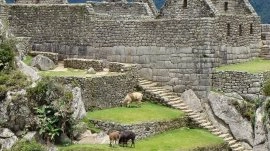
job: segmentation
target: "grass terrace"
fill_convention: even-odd
[[[131,148],[127,147],[127,148],[120,147],[117,145],[114,147],[109,147],[109,145],[108,144],[104,145],[73,145],[65,147],[60,147],[59,150],[62,151],[125,151],[123,150],[132,151],[177,151],[181,150],[182,151],[186,151],[194,149],[200,147],[206,147],[222,146],[220,147],[221,149],[224,142],[221,138],[220,138],[212,134],[207,131],[200,129],[196,129],[180,128],[182,129],[178,129],[165,132],[161,134],[156,135],[143,140],[136,141],[135,144],[135,148]]]
[[[242,63],[232,64],[223,66],[216,68],[216,71],[241,71],[251,73],[259,73],[267,71],[270,71],[270,60],[265,60],[258,58],[255,59],[247,62]]]
[[[87,113],[87,118],[92,119],[98,120],[111,121],[116,122],[122,124],[130,124],[147,122],[152,121],[161,121],[175,119],[184,116],[184,112],[180,111],[181,110],[174,109],[159,105],[147,102],[145,102],[140,106],[142,107],[134,107],[134,106],[130,108],[124,107],[119,107],[108,109],[101,110]]]

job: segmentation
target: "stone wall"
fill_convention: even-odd
[[[162,18],[189,18],[208,17],[213,17],[214,15],[214,13],[206,3],[204,0],[200,1],[194,0],[187,0],[187,3],[185,8],[184,3],[185,0],[176,0],[178,1],[172,0],[166,0],[166,1],[163,8],[161,8],[160,12],[161,12],[159,17]]]
[[[90,5],[89,4],[93,5],[91,7],[93,8],[95,13],[101,14],[105,14],[117,16],[125,15],[140,16],[142,15],[147,16],[152,14],[148,14],[153,12],[148,12],[147,7],[143,4],[145,3],[127,3],[129,2],[123,3],[114,2],[104,3],[89,2],[86,4]]]
[[[58,64],[58,53],[46,52],[34,51],[32,51],[27,54],[33,57],[37,56],[38,55],[42,55],[47,57],[52,60],[55,64]]]
[[[211,0],[213,4],[214,4],[216,9],[217,9],[219,13],[224,14],[231,14],[236,15],[234,14],[240,15],[238,14],[244,15],[248,15],[252,13],[252,10],[250,10],[245,1],[246,0],[233,0],[235,1],[227,0],[223,1],[215,0]],[[227,8],[229,9],[225,10],[225,2],[229,3],[228,4]]]
[[[64,67],[66,68],[83,69],[88,69],[92,67],[95,71],[103,71],[103,69],[105,66],[102,60],[98,60],[84,59],[72,58],[68,58],[70,59],[65,59],[64,62]]]
[[[259,21],[256,16],[245,16],[231,17],[225,16],[213,17],[203,10],[197,8],[203,5],[202,9],[211,10],[210,12],[214,12],[213,8],[208,8],[209,0],[196,3],[193,1],[188,1],[196,10],[190,9],[186,10],[202,14],[206,14],[206,16],[175,19],[128,19],[106,19],[109,13],[101,20],[102,13],[96,13],[93,4],[59,5],[11,5],[9,8],[9,18],[11,30],[14,35],[20,37],[32,37],[31,42],[35,51],[45,51],[59,53],[59,59],[70,58],[104,59],[109,61],[140,64],[140,75],[147,79],[159,82],[176,92],[181,93],[188,89],[193,89],[199,96],[206,95],[211,86],[211,73],[212,67],[224,63],[239,62],[247,60],[258,54],[257,44],[260,38],[260,26],[257,26]],[[231,37],[226,37],[227,29],[227,25],[225,21],[231,21]],[[234,23],[235,20],[242,23],[242,36],[238,36],[240,32],[232,32],[238,29],[238,23]],[[248,25],[254,22],[254,33],[249,35]],[[120,12],[104,11],[107,9],[101,9],[100,12],[111,12],[111,14],[121,13],[122,9],[119,9]],[[140,3],[133,3],[134,7]]]
[[[137,67],[132,65],[130,66],[125,66],[122,73],[111,73],[104,75],[93,75],[90,77],[83,78],[77,77],[54,77],[53,79],[64,84],[73,86],[73,87],[77,86],[81,88],[82,90],[82,99],[85,105],[86,110],[101,109],[115,107],[120,105],[120,101],[127,95],[125,94],[135,91],[135,87],[137,86],[138,82]]]
[[[18,4],[62,4],[67,3],[67,0],[15,0],[15,3]]]
[[[264,83],[267,79],[269,79],[270,72],[266,72],[258,74],[253,74],[245,72],[231,71],[218,71],[213,73],[213,88],[216,90],[228,93],[235,92],[236,92],[240,94],[250,94],[261,95],[264,93],[263,92],[262,88]]]
[[[94,124],[97,128],[107,131],[112,130],[128,130],[133,131],[136,135],[136,139],[141,139],[170,130],[182,127],[188,127],[189,125],[189,119],[186,117],[181,117],[183,118],[178,118],[173,120],[163,121],[153,122],[149,122],[137,124],[130,124],[128,125],[124,124],[120,124],[113,122],[108,122],[104,121],[96,120],[91,119],[90,122]]]

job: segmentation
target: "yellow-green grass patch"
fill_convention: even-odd
[[[253,73],[259,73],[267,71],[270,71],[270,60],[265,60],[258,58],[255,59],[247,62],[246,62],[234,64],[226,65],[216,68],[216,71],[239,71]]]
[[[60,151],[112,151],[110,150],[117,151],[125,151],[123,150],[132,151],[180,151],[178,150],[184,151],[191,150],[200,147],[209,147],[221,145],[225,142],[220,138],[216,136],[205,130],[200,129],[196,129],[180,128],[182,129],[177,129],[169,131],[141,140],[135,142],[135,148],[131,148],[127,147],[127,148],[120,147],[117,145],[114,147],[109,147],[109,145],[108,144],[104,145],[73,145],[65,147],[60,147]]]
[[[182,111],[151,103],[147,102],[141,103],[141,107],[129,107],[131,108],[123,107],[119,107],[108,109],[100,110],[92,112],[88,112],[87,114],[87,118],[90,119],[100,120],[109,121],[115,122],[123,124],[130,124],[147,122],[154,121],[165,121],[182,117],[185,115]],[[134,106],[136,106],[135,103]]]

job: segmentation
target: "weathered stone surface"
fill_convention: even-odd
[[[92,134],[91,131],[87,130],[86,132],[81,135],[78,142],[76,143],[81,144],[109,144],[109,139],[108,135],[104,132],[101,132],[97,134],[97,133]]]
[[[87,74],[96,74],[96,72],[92,67],[87,70]]]
[[[78,139],[83,133],[87,131],[88,127],[87,123],[83,122],[79,122],[78,124],[74,125],[74,129],[72,133],[73,133],[73,136],[75,140],[79,140]]]
[[[55,68],[55,65],[53,61],[47,57],[41,55],[37,55],[37,56],[33,58],[31,65],[31,66],[36,67],[40,70],[45,71],[50,70]]]
[[[186,91],[181,95],[182,100],[193,110],[197,111],[198,112],[202,112],[203,110],[203,108],[201,104],[201,101],[191,89]]]
[[[240,141],[246,141],[251,145],[255,144],[252,142],[254,141],[253,136],[253,130],[250,122],[243,118],[242,116],[235,108],[231,103],[231,101],[235,99],[235,98],[228,97],[214,92],[210,92],[209,97],[208,95],[209,102],[213,111],[215,115],[225,123],[227,124],[230,129],[230,130],[235,138]]]
[[[26,91],[24,90],[19,90],[21,91],[11,92],[12,91],[7,92],[7,96],[5,100],[1,102],[0,103],[0,125],[4,127],[8,127],[10,129],[15,132],[22,130],[24,130],[25,126],[28,125],[28,126],[32,123],[33,123],[30,108],[28,107],[26,95]]]
[[[0,146],[2,146],[2,148],[0,148],[1,149],[10,149],[18,140],[18,139],[12,131],[6,128],[0,128]]]
[[[235,92],[231,92],[233,93],[225,93],[224,95],[226,96],[235,98],[240,100],[244,100],[242,97],[242,96]]]
[[[82,102],[81,88],[77,87],[76,87],[72,89],[73,98],[72,107],[74,111],[74,113],[72,115],[73,118],[76,119],[81,119],[86,116],[86,112],[84,104],[83,100]]]
[[[29,131],[31,132],[27,132],[26,135],[24,135],[22,139],[27,140],[29,141],[34,140],[38,137],[38,133],[35,131]]]
[[[40,77],[35,69],[31,67],[26,65],[25,63],[20,60],[18,59],[20,58],[16,58],[16,62],[18,69],[28,76],[30,77],[33,82],[38,80]]]

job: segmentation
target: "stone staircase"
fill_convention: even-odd
[[[179,109],[186,113],[187,116],[202,127],[210,131],[211,133],[220,137],[226,142],[227,142],[230,148],[234,151],[251,151],[244,148],[241,143],[236,140],[228,133],[224,133],[219,129],[214,126],[208,119],[204,117],[200,114],[190,109],[179,96],[175,93],[171,91],[161,87],[157,85],[157,83],[140,78],[139,81],[139,87],[145,91],[145,93],[149,93],[157,98],[158,98],[163,101],[161,103],[165,104],[174,108]]]

